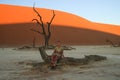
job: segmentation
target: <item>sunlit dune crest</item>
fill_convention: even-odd
[[[68,13],[55,10],[55,13],[56,15],[52,24],[55,25],[62,25],[68,27],[73,27],[87,29],[93,30],[100,31],[113,34],[120,36],[120,26],[116,25],[103,24],[99,23],[92,22],[81,17]],[[37,18],[37,16],[33,10],[32,7],[26,7],[18,6],[8,5],[0,4],[0,17],[1,21],[0,19],[0,24],[9,24],[24,23],[33,23],[32,20],[32,19]],[[43,19],[45,23],[51,19],[52,15],[52,10],[46,9],[37,8],[37,9],[39,12],[43,17]]]

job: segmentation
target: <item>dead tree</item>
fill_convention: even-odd
[[[47,46],[48,47],[49,44],[49,41],[51,36],[51,31],[50,31],[51,24],[54,18],[55,18],[55,13],[53,9],[53,15],[49,22],[47,22],[47,30],[45,29],[45,25],[42,18],[42,16],[39,14],[38,11],[35,9],[35,7],[33,6],[33,9],[34,11],[37,15],[39,17],[39,19],[33,19],[32,21],[35,21],[36,23],[39,24],[42,29],[42,31],[36,30],[35,29],[31,29],[32,31],[39,33],[41,35],[44,37],[44,40],[45,40],[44,45],[46,46],[44,47],[43,46],[39,48],[39,51],[42,58],[45,63],[50,63],[50,58],[51,56],[47,54],[45,51]],[[91,57],[87,56],[84,58],[83,59],[76,59],[76,58],[72,58],[72,57],[66,57],[64,59],[62,59],[61,63],[72,65],[74,64],[76,65],[76,64],[87,64],[90,60],[89,59],[91,59]],[[96,60],[99,61],[99,60],[103,60],[106,59],[106,58],[100,56],[97,56],[95,55],[95,57],[94,56],[92,56],[92,61],[94,60],[95,62]],[[96,59],[96,57],[98,58]],[[99,60],[97,60],[99,58]],[[100,58],[99,58],[100,57]]]
[[[106,42],[110,43],[113,47],[115,46],[113,42],[112,41],[107,39]]]
[[[36,32],[44,37],[44,45],[46,48],[49,44],[49,41],[51,36],[51,32],[50,28],[53,20],[55,17],[55,13],[53,9],[53,15],[50,20],[49,22],[46,22],[47,26],[47,31],[45,28],[45,23],[43,21],[42,17],[39,12],[35,9],[35,5],[34,4],[33,9],[34,11],[37,15],[39,19],[34,19],[31,21],[35,21],[38,25],[39,23],[39,25],[42,29],[42,31],[33,29],[30,29],[35,32]]]
[[[36,40],[34,36],[33,41],[32,47],[35,48],[35,40]]]
[[[62,59],[61,59],[60,63],[62,64],[73,65],[81,65],[85,64],[83,65],[87,64],[92,61],[97,61],[106,60],[107,58],[103,56],[95,55],[85,55],[85,57],[83,58],[76,58],[70,57],[66,57]],[[47,54],[44,48],[42,47],[40,47],[39,50],[40,54],[42,58],[45,63],[50,63],[50,59],[51,55],[47,55]]]
[[[107,39],[106,42],[110,43],[113,47],[120,47],[120,42],[115,44],[110,40]]]

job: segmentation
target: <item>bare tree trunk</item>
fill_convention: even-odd
[[[50,55],[49,57],[45,51],[45,48],[44,47],[40,47],[39,50],[41,56],[45,63],[50,63]]]
[[[32,45],[34,49],[35,47],[35,36],[33,39],[33,45]]]
[[[35,8],[34,6],[35,6],[34,4],[33,9],[35,13],[36,13],[39,18],[40,19],[34,19],[31,21],[36,21],[37,25],[38,23],[42,29],[42,31],[37,30],[33,29],[30,29],[33,31],[38,33],[44,37],[44,45],[46,49],[49,44],[49,41],[51,36],[51,32],[50,28],[54,18],[55,18],[55,13],[53,9],[53,15],[50,20],[49,22],[45,22],[47,23],[47,28],[46,30],[44,24],[45,24],[43,21],[42,17],[39,13]]]
[[[78,65],[82,64],[80,65],[87,64],[92,61],[97,61],[106,60],[107,58],[103,56],[93,55],[87,55],[89,56],[85,56],[84,58],[76,58],[70,57],[66,57],[62,59],[61,59],[60,63],[62,64],[73,65]],[[48,55],[47,54],[45,51],[45,48],[44,47],[40,47],[39,50],[41,56],[44,62],[50,64],[50,57],[52,56]]]
[[[49,35],[45,37],[45,43],[46,49],[49,45],[51,35]]]
[[[48,47],[50,38],[47,37],[49,36],[45,36],[44,39],[44,43],[46,45],[44,45],[46,49]]]

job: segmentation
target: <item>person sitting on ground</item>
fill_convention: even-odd
[[[63,49],[61,45],[61,42],[59,41],[57,41],[57,44],[51,57],[51,68],[55,68],[57,66],[57,62],[58,64],[60,60],[64,57],[63,53]]]

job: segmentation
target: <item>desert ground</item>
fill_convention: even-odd
[[[2,12],[0,14],[1,19],[0,24],[0,55],[0,80],[120,80],[120,47],[115,47],[107,46],[111,43],[107,43],[106,40],[111,40],[114,44],[119,42],[120,40],[120,27],[119,25],[115,25],[99,23],[93,22],[78,16],[68,13],[55,10],[56,17],[55,18],[51,26],[52,37],[51,38],[50,44],[54,44],[56,41],[61,40],[63,44],[68,45],[66,44],[73,45],[100,45],[98,46],[71,46],[77,49],[73,50],[68,50],[64,51],[65,58],[66,57],[82,58],[86,55],[99,55],[107,57],[107,60],[96,62],[92,62],[86,65],[72,66],[68,66],[66,65],[61,68],[63,69],[51,70],[48,67],[48,70],[46,70],[47,65],[45,68],[46,69],[34,70],[32,65],[29,64],[34,63],[38,63],[43,62],[43,61],[39,53],[38,49],[28,49],[20,50],[13,48],[2,48],[5,47],[13,47],[24,46],[26,45],[31,46],[35,37],[37,46],[44,43],[41,35],[34,32],[29,29],[41,30],[41,27],[38,27],[35,22],[32,22],[32,19],[37,18],[37,16],[33,10],[32,7],[28,7],[18,6],[0,4],[0,8]],[[51,10],[47,9],[37,8],[43,18],[44,22],[48,22],[51,18],[52,13]],[[53,50],[47,50],[47,54],[52,54]]]
[[[64,51],[64,55],[69,57],[82,58],[85,56],[83,55],[100,55],[108,57],[106,58],[108,59],[103,61],[97,62],[91,62],[90,64],[77,66],[65,66],[63,69],[59,70],[50,70],[46,72],[47,71],[40,71],[36,72],[31,70],[32,66],[24,64],[27,63],[31,63],[42,62],[42,59],[40,55],[38,50],[36,49],[37,50],[30,49],[32,50],[16,50],[13,48],[0,48],[0,80],[119,80],[120,78],[120,47],[114,47],[108,46],[104,45],[106,46],[72,46],[77,49],[75,50],[69,50]],[[54,50],[47,50],[47,53],[52,54],[52,51]]]

